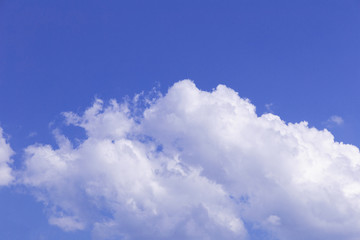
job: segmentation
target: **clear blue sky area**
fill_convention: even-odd
[[[241,97],[247,97],[256,105],[258,115],[270,110],[287,122],[307,121],[318,129],[329,128],[337,140],[360,146],[360,110],[360,0],[273,0],[209,1],[205,0],[173,1],[80,1],[76,0],[48,1],[2,0],[0,4],[0,125],[9,137],[9,142],[15,152],[15,165],[20,166],[24,147],[34,143],[54,143],[49,123],[62,124],[61,112],[68,111],[81,112],[92,104],[95,97],[107,100],[113,98],[120,99],[158,86],[164,94],[174,82],[184,79],[192,79],[199,89],[210,90],[222,83],[238,92]],[[48,224],[45,211],[40,203],[17,187],[2,187],[0,191],[0,239],[90,239],[90,231],[66,232]],[[335,115],[341,117],[344,123],[328,125],[328,119]],[[260,238],[261,233],[254,233],[254,239]]]

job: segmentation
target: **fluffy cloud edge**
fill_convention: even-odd
[[[5,138],[3,131],[3,130],[0,126],[0,186],[4,186],[8,185],[12,183],[14,179],[13,173],[11,168],[10,165],[12,161],[11,157],[14,153],[10,145]]]

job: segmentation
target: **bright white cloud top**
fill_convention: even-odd
[[[231,89],[221,85],[211,92],[201,91],[189,79],[173,84],[166,95],[149,102],[145,110],[134,109],[129,103],[112,101],[107,105],[98,99],[84,114],[65,113],[67,123],[86,129],[86,139],[74,147],[69,139],[57,132],[55,134],[59,146],[55,149],[49,145],[32,145],[27,148],[24,168],[19,175],[19,181],[31,188],[38,200],[45,203],[50,213],[49,222],[67,231],[91,228],[96,239],[120,238],[127,239],[248,239],[252,231],[264,231],[281,240],[292,239],[354,239],[360,235],[360,153],[357,147],[336,142],[330,132],[308,127],[306,122],[285,124],[278,116],[271,114],[257,116],[254,105]],[[8,169],[6,164],[11,154],[9,146],[1,139],[0,144],[0,169]]]
[[[12,171],[9,165],[11,162],[11,156],[13,155],[13,151],[3,135],[3,131],[1,127],[0,130],[0,186],[2,186],[7,185],[11,183],[13,179]]]

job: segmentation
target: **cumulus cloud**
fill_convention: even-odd
[[[94,236],[100,239],[106,239],[117,235],[126,239],[197,239],[204,237],[213,237],[231,239],[246,234],[242,220],[234,213],[235,205],[221,186],[201,175],[201,168],[183,164],[178,153],[165,153],[157,150],[158,146],[139,131],[138,127],[130,117],[127,107],[113,101],[105,109],[101,100],[97,100],[81,117],[71,112],[65,114],[68,123],[83,127],[86,131],[88,138],[75,149],[68,139],[56,131],[54,133],[60,148],[54,149],[48,145],[34,145],[26,149],[27,156],[22,179],[23,183],[34,188],[37,198],[50,207],[50,223],[58,226],[67,231],[84,229],[87,225],[94,228]]]
[[[13,155],[13,151],[3,135],[3,131],[1,127],[0,130],[0,186],[2,186],[7,185],[11,183],[13,179],[12,171],[9,165],[11,162],[11,156]]]
[[[44,202],[49,212],[49,222],[67,231],[91,228],[96,239],[213,239],[251,239],[253,231],[260,230],[277,239],[355,239],[360,233],[360,153],[356,146],[335,142],[331,132],[308,127],[306,122],[286,123],[277,116],[270,113],[258,116],[249,100],[240,98],[235,91],[222,85],[210,92],[200,90],[188,79],[173,85],[165,96],[159,96],[156,101],[147,101],[148,105],[145,110],[137,111],[127,102],[119,103],[114,100],[107,104],[98,99],[84,114],[64,113],[67,123],[82,128],[86,131],[86,137],[80,145],[74,147],[70,140],[59,131],[54,132],[58,144],[56,148],[49,145],[32,145],[27,148],[24,169],[20,175],[22,183],[30,187],[38,200]]]

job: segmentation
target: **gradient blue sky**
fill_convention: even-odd
[[[359,130],[360,104],[360,1],[356,0],[288,0],[192,1],[79,1],[75,0],[53,1],[5,1],[0,1],[0,125],[9,137],[9,142],[16,153],[14,166],[21,166],[23,148],[36,142],[54,143],[49,123],[61,125],[62,119],[60,113],[66,111],[80,112],[90,106],[95,96],[107,100],[111,98],[121,99],[127,95],[131,96],[142,91],[147,91],[156,85],[164,93],[176,81],[189,78],[193,80],[199,89],[210,90],[219,84],[223,84],[237,91],[241,97],[248,97],[257,108],[258,115],[266,112],[266,104],[271,104],[271,110],[287,122],[309,121],[309,125],[321,129],[330,128],[336,140],[360,146]],[[89,231],[67,233],[47,223],[46,214],[41,205],[19,187],[2,187],[0,191],[0,239],[7,239],[54,239],[89,239]],[[328,124],[328,119],[336,114],[344,120],[342,125]],[[77,129],[68,128],[68,135]]]

